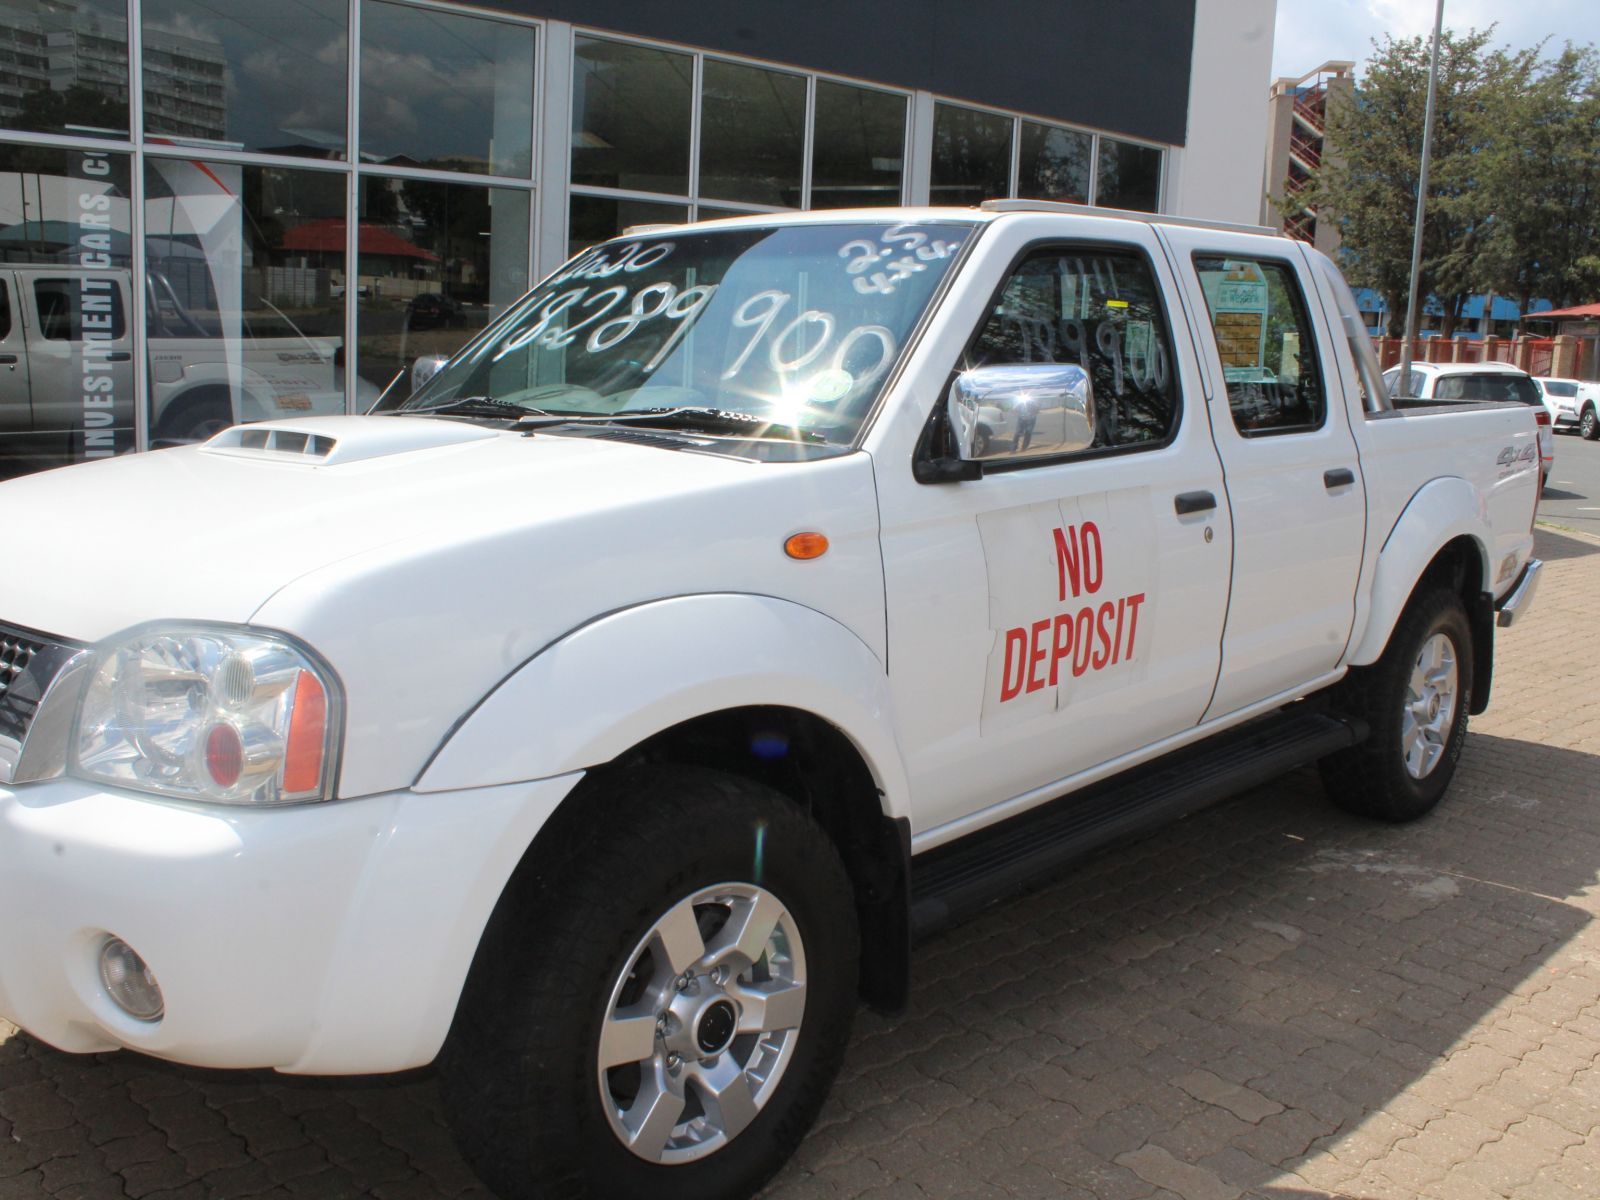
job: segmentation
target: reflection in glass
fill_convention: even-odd
[[[901,200],[906,111],[904,96],[822,80],[816,84],[811,206],[817,208],[897,205]]]
[[[806,81],[800,76],[707,58],[704,63],[701,117],[699,192],[705,197],[787,207],[799,207],[804,147]]]
[[[1147,212],[1158,212],[1163,154],[1157,149],[1101,136],[1095,203],[1100,206]]]
[[[1087,204],[1089,198],[1092,134],[1022,121],[1021,134],[1018,195],[1025,198]]]
[[[688,55],[580,36],[575,45],[572,111],[572,183],[676,194],[687,194],[692,93],[692,58]]]
[[[1012,127],[1014,123],[1010,117],[939,103],[935,108],[934,138],[930,201],[936,205],[976,205],[987,199],[1009,196]]]
[[[197,440],[237,422],[341,413],[345,408],[342,382],[345,243],[344,226],[345,176],[335,173],[171,159],[146,159],[145,246],[149,278],[151,446]]]
[[[695,221],[705,221],[728,218],[743,217],[760,214],[753,214],[749,211],[701,204],[697,206]]]
[[[357,276],[357,411],[364,411],[398,372],[420,357],[451,354],[527,290],[530,192],[419,180],[364,177],[360,185],[359,261]]]
[[[527,178],[531,174],[535,35],[532,27],[374,0],[366,0],[361,9],[361,147],[364,160]]]
[[[53,3],[48,0],[0,0],[0,126],[26,131],[101,136],[127,136],[128,48],[126,6],[121,0],[78,0],[74,3]]]
[[[568,254],[575,254],[587,247],[616,236],[632,226],[660,224],[682,224],[688,220],[688,211],[685,206],[603,197],[576,195],[571,197]]]
[[[133,357],[129,313],[131,309],[129,162],[126,155],[48,147],[0,146],[0,477],[125,452],[134,447]]]
[[[348,8],[344,0],[143,0],[143,80],[145,133],[206,142],[227,148],[335,159],[345,158]]]

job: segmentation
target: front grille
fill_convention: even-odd
[[[0,737],[20,746],[36,713],[41,700],[63,665],[78,651],[76,647],[0,624]]]

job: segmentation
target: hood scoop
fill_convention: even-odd
[[[205,453],[320,466],[331,466],[400,454],[444,448],[495,438],[498,431],[464,423],[433,418],[367,417],[325,417],[237,426],[221,431],[200,448]]]

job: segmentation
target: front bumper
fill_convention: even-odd
[[[581,776],[426,795],[402,791],[347,801],[263,810],[175,804],[69,779],[0,788],[0,1016],[59,1049],[83,1053],[125,1048],[204,1067],[269,1067],[291,1073],[344,1074],[402,1070],[431,1062],[441,1046],[481,933],[504,885],[539,828]],[[145,959],[163,989],[166,1013],[156,1022],[137,1021],[119,1010],[100,983],[96,958],[108,933],[122,938]]]
[[[1526,614],[1532,605],[1544,565],[1541,559],[1530,558],[1513,586],[1496,605],[1498,626],[1509,627]]]

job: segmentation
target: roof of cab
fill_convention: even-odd
[[[978,208],[930,207],[855,208],[753,213],[682,224],[657,224],[629,226],[623,232],[623,236],[647,236],[668,230],[692,227],[721,228],[754,225],[790,225],[896,221],[939,222],[983,224],[1012,215],[1056,214],[1131,221],[1155,225],[1187,226],[1280,237],[1285,236],[1273,227],[1250,225],[1041,200],[986,200]]]

